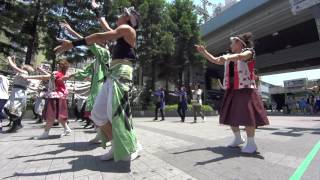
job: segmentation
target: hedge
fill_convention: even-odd
[[[172,105],[166,105],[164,110],[166,111],[164,112],[173,112],[177,111],[178,105],[176,104]],[[213,108],[211,106],[207,105],[202,105],[201,109],[202,109],[203,112],[214,112]],[[150,106],[148,108],[149,111],[154,111],[155,107],[154,105]],[[192,105],[188,105],[188,109],[189,111],[193,111]]]

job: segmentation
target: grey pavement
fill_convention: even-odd
[[[63,131],[61,127],[52,129],[50,138],[46,140],[36,140],[32,138],[42,133],[43,125],[34,124],[31,120],[22,121],[25,127],[15,134],[0,134],[0,179],[30,179],[34,180],[41,179],[51,180],[66,179],[86,179],[103,180],[124,179],[165,179],[182,180],[201,179],[205,180],[218,179],[243,179],[247,180],[256,179],[289,179],[310,151],[320,139],[320,117],[304,117],[270,116],[271,125],[259,128],[256,134],[256,142],[258,146],[258,153],[251,155],[242,154],[240,148],[229,148],[225,147],[232,137],[230,127],[219,125],[217,117],[207,117],[207,121],[194,124],[191,117],[187,118],[187,123],[181,123],[178,118],[168,118],[162,122],[153,122],[151,118],[134,118],[137,135],[140,142],[144,148],[141,153],[141,157],[131,163],[125,162],[116,163],[111,161],[103,162],[99,160],[99,156],[107,151],[96,145],[92,145],[87,142],[95,136],[94,130],[82,129],[81,123],[72,121],[70,125],[74,132],[69,136],[60,138],[59,134]],[[301,179],[320,180],[320,153],[319,151]]]

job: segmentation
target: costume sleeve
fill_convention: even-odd
[[[77,80],[83,80],[88,77],[92,77],[91,76],[93,72],[92,71],[93,67],[93,63],[92,63],[86,67],[83,71],[81,71],[74,75],[74,78]]]
[[[105,64],[109,64],[111,62],[111,58],[109,50],[100,46],[96,44],[94,44],[89,48],[96,58],[100,63],[104,65]]]

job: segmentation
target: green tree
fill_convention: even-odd
[[[3,54],[8,55],[12,52],[18,53],[18,54],[22,60],[23,58],[26,64],[30,64],[34,60],[36,53],[38,53],[41,41],[42,35],[44,36],[45,33],[48,28],[47,23],[47,16],[52,10],[52,8],[58,6],[62,4],[62,0],[51,0],[43,1],[39,0],[31,1],[26,1],[23,3],[20,1],[9,1],[5,0],[2,7],[0,25],[1,30],[0,34],[6,37],[0,40],[2,48],[0,50]]]
[[[151,88],[154,89],[156,80],[157,79],[156,74],[158,69],[165,68],[163,66],[159,68],[159,64],[169,57],[174,53],[175,47],[173,34],[169,31],[169,27],[172,23],[167,11],[166,4],[165,0],[144,0],[142,4],[140,4],[138,8],[141,14],[141,27],[139,32],[138,41],[138,46],[139,60],[140,64],[143,69],[150,69],[151,71],[152,83]],[[145,71],[150,74],[150,71]]]
[[[187,81],[184,83],[189,84],[192,80],[191,74],[192,70],[192,67],[197,64],[203,64],[203,61],[201,57],[197,55],[194,45],[200,43],[200,32],[199,25],[195,11],[194,6],[191,0],[175,0],[169,6],[169,14],[173,22],[175,22],[174,26],[171,26],[171,32],[173,33],[176,40],[175,43],[176,49],[175,53],[173,57],[175,62],[179,77],[179,84],[182,85],[182,73],[186,70],[188,75]]]

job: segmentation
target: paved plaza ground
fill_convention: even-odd
[[[206,122],[194,124],[191,117],[187,118],[187,123],[180,123],[178,118],[168,118],[162,122],[153,122],[151,118],[134,118],[137,135],[144,148],[140,158],[130,163],[101,162],[98,156],[107,151],[96,145],[91,145],[87,142],[96,135],[93,130],[82,129],[81,123],[72,121],[70,122],[73,132],[71,136],[60,138],[59,134],[63,131],[61,127],[51,130],[51,138],[46,140],[35,140],[31,138],[42,133],[42,125],[34,124],[32,120],[23,121],[25,128],[14,134],[0,134],[0,179],[27,179],[36,180],[40,179],[53,180],[63,179],[68,180],[76,179],[80,180],[91,179],[95,180],[138,179],[169,179],[184,180],[199,179],[203,180],[228,179],[242,179],[246,180],[257,179],[289,179],[307,156],[320,139],[320,117],[292,117],[270,116],[271,125],[257,130],[256,139],[259,153],[252,155],[242,154],[239,148],[228,148],[224,146],[230,141],[232,134],[229,127],[219,125],[217,117],[208,117]],[[301,179],[320,180],[320,152],[318,152],[307,168]]]

